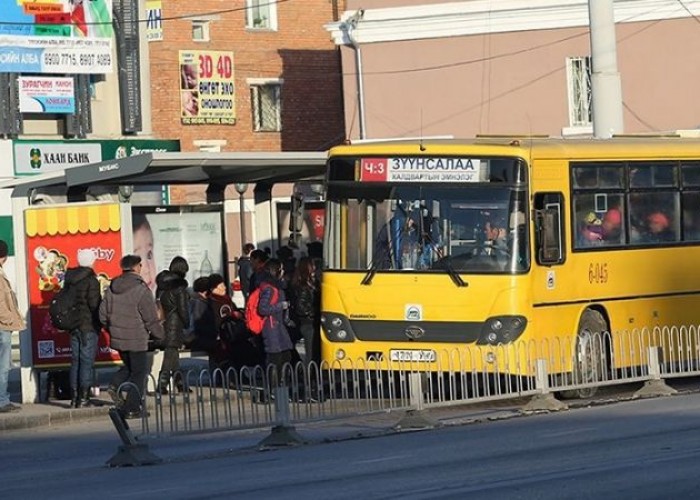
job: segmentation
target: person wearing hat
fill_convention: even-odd
[[[0,413],[4,413],[19,410],[21,406],[11,403],[8,391],[8,379],[11,362],[11,332],[24,330],[26,324],[19,310],[16,296],[4,271],[3,267],[8,257],[8,244],[0,239]]]
[[[65,273],[64,287],[70,287],[75,289],[75,296],[77,301],[76,310],[80,320],[77,328],[70,332],[71,338],[71,366],[70,370],[71,408],[78,408],[82,406],[88,406],[90,402],[90,389],[93,383],[94,364],[96,355],[100,328],[99,317],[99,307],[101,300],[100,285],[93,268],[96,257],[93,249],[79,249],[77,256],[78,266],[69,268]]]

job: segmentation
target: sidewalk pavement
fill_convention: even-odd
[[[106,394],[93,398],[94,406],[76,409],[70,408],[70,400],[50,400],[46,402],[25,404],[20,405],[20,410],[0,414],[0,431],[23,429],[61,424],[69,424],[87,419],[103,417],[107,419],[108,411],[111,406],[111,401]]]

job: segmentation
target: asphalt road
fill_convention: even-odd
[[[699,497],[697,466],[700,456],[700,394],[630,401],[427,431],[407,432],[364,439],[322,443],[322,435],[310,428],[305,433],[315,437],[316,444],[263,452],[254,451],[260,433],[213,434],[152,441],[151,450],[166,460],[161,465],[131,468],[105,468],[105,461],[116,451],[118,443],[114,430],[101,421],[63,428],[58,427],[5,433],[0,437],[0,482],[3,498],[100,499],[162,498],[175,499],[264,498],[355,498],[584,499],[655,499]]]

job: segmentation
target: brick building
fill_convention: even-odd
[[[344,139],[343,106],[339,52],[323,25],[338,19],[345,2],[320,0],[264,2],[255,0],[224,2],[220,0],[203,0],[195,3],[164,0],[160,2],[161,30],[149,42],[152,131],[154,137],[180,138],[182,150],[261,151],[324,150]],[[224,123],[185,124],[180,73],[184,64],[191,60],[200,78],[193,94],[199,99],[197,114],[206,114],[204,107],[206,100],[203,94],[201,56],[212,55],[213,82],[223,74],[233,83],[232,109],[223,110]],[[219,57],[223,55],[228,65],[228,53],[232,56],[231,75],[221,70]]]

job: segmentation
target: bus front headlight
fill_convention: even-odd
[[[355,340],[355,336],[351,325],[346,316],[337,313],[323,312],[321,316],[321,325],[327,339],[331,342],[351,342]]]
[[[483,323],[477,343],[477,345],[491,345],[506,344],[514,341],[523,334],[527,325],[527,319],[523,316],[511,315],[513,316],[502,316],[490,317]]]

